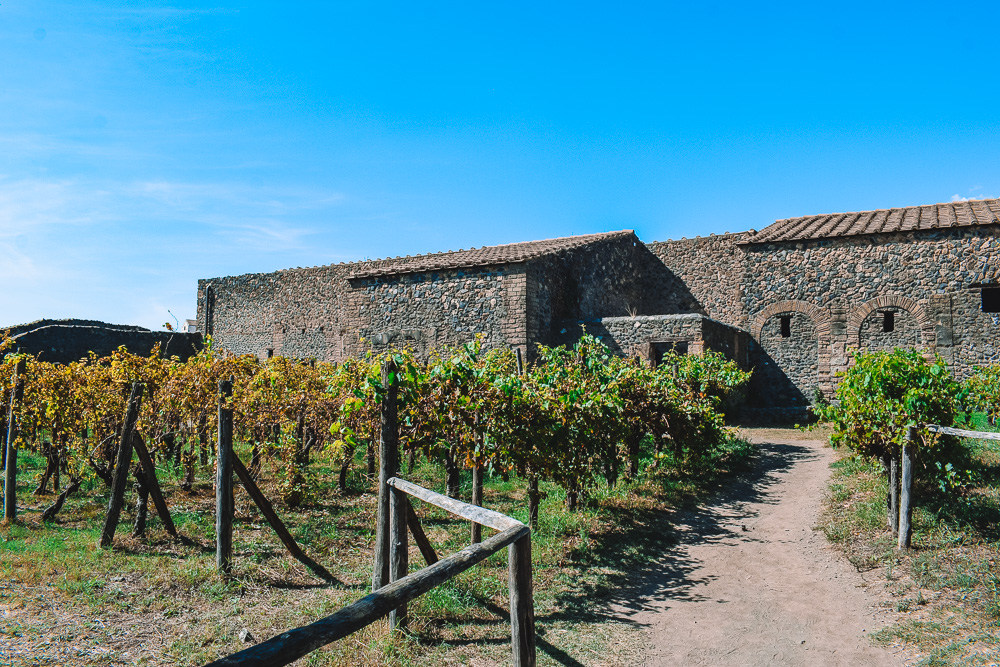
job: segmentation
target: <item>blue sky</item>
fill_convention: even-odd
[[[0,4],[0,326],[46,317],[81,317],[160,328],[171,316],[194,317],[196,279],[628,228],[647,241],[761,228],[782,217],[942,202],[957,197],[1000,196],[1000,71],[994,36],[1000,7],[994,4],[638,3],[111,3],[2,0]]]

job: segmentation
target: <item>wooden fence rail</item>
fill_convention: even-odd
[[[388,615],[391,628],[405,627],[407,603],[507,547],[512,649],[512,664],[516,667],[535,667],[536,657],[531,558],[531,529],[518,521],[497,512],[436,493],[398,477],[398,425],[396,402],[395,366],[390,359],[382,368],[382,382],[387,391],[381,405],[380,459],[378,512],[373,570],[373,593],[315,623],[288,631],[259,644],[211,663],[207,667],[238,665],[253,667],[282,667],[323,646],[359,630]],[[407,496],[412,496],[479,525],[501,531],[484,541],[471,544],[457,553],[440,560],[427,539]],[[428,566],[408,575],[408,532],[412,534]]]
[[[323,646],[359,630],[387,615],[391,611],[425,593],[447,580],[472,567],[501,549],[529,535],[529,529],[521,524],[495,535],[480,544],[469,546],[435,564],[389,584],[329,616],[313,623],[281,634],[271,639],[211,663],[208,667],[240,665],[247,667],[282,667]]]
[[[984,432],[967,430],[930,424],[923,427],[931,432],[968,438],[988,440],[996,440],[1000,441],[1000,433],[992,432]]]
[[[388,555],[391,582],[358,601],[315,623],[288,631],[261,643],[211,663],[207,667],[242,665],[252,667],[282,667],[323,646],[355,632],[388,615],[394,628],[404,624],[405,604],[479,563],[505,547],[509,548],[508,565],[512,642],[512,664],[518,667],[534,667],[536,658],[531,563],[531,530],[521,522],[491,510],[467,504],[428,490],[393,476],[386,483],[395,496],[390,504],[390,526],[392,533]],[[406,551],[405,525],[413,520],[406,515],[413,510],[408,505],[404,492],[462,517],[500,531],[482,543],[473,544],[414,573],[404,576],[406,561],[402,554]]]

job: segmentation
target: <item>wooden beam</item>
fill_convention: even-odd
[[[387,585],[329,616],[311,624],[285,632],[266,641],[211,663],[206,667],[283,667],[319,648],[359,630],[385,616],[391,611],[425,593],[436,586],[470,568],[507,546],[531,534],[526,525],[514,525],[477,545],[471,545],[433,565]]]
[[[397,489],[391,488],[390,529],[390,582],[394,582],[405,578],[408,573],[408,547],[406,509],[408,503],[404,492]],[[400,628],[405,630],[407,625],[407,610],[405,602],[392,611],[389,616],[390,628]]]
[[[131,393],[128,401],[118,448],[107,514],[99,544],[104,549],[112,544],[114,535],[117,528],[124,499],[124,494],[127,478],[130,473],[130,469],[133,450],[133,440],[132,436],[141,406],[143,390],[143,383],[135,382],[132,386]]]
[[[383,363],[381,375],[382,384],[385,390],[380,409],[381,421],[379,451],[380,457],[375,551],[373,568],[372,589],[377,590],[389,582],[390,501],[387,480],[397,474],[398,468],[397,458],[398,454],[397,375],[395,362],[390,358]]]
[[[143,470],[145,479],[145,485],[166,531],[173,537],[179,537],[163,495],[156,474],[154,465],[151,457],[140,434],[134,431],[133,444]]]
[[[961,437],[988,440],[995,440],[1000,441],[1000,433],[974,431],[936,425],[927,425],[923,427],[932,432]]]
[[[411,503],[406,498],[407,517],[407,521],[410,532],[413,534],[414,540],[418,547],[427,565],[432,565],[439,560],[436,553],[422,528],[419,519],[414,510]]]
[[[23,376],[26,371],[26,360],[22,357],[15,365],[13,376],[13,386],[11,392],[6,437],[4,463],[5,472],[4,491],[4,523],[12,523],[16,517],[16,500],[17,450],[14,443],[16,437],[15,408],[23,395],[24,381]]]
[[[483,496],[483,467],[477,464],[473,469],[472,474],[472,505],[477,506],[482,506]],[[482,542],[482,525],[477,522],[472,522],[471,527],[471,543],[476,544]]]
[[[473,505],[430,491],[396,476],[387,480],[387,484],[421,500],[445,510],[460,517],[500,531],[516,526],[524,526],[521,522],[506,516],[495,511]]]
[[[910,425],[907,429],[906,438],[902,447],[901,468],[901,484],[899,501],[898,544],[898,549],[903,550],[911,548],[912,526],[911,520],[912,512],[911,496],[913,477],[913,452],[917,435],[917,428]]]
[[[227,399],[232,396],[232,381],[224,380],[218,383],[218,437],[216,471],[216,538],[217,544],[216,555],[217,569],[226,576],[232,571],[232,545],[234,504],[233,497],[232,460],[234,456],[232,448],[233,430],[233,411],[228,405]]]
[[[535,631],[531,553],[531,537],[529,533],[509,546],[509,581],[512,648],[512,666],[517,667],[535,667],[536,661]]]
[[[249,472],[235,453],[231,459],[232,467],[243,486],[267,520],[291,555],[305,565],[322,579],[332,583],[340,583],[337,579],[321,565],[305,554],[291,535],[274,510],[272,505],[259,489]]]

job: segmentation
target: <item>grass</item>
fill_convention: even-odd
[[[839,547],[857,569],[878,575],[882,607],[889,611],[893,622],[872,636],[880,644],[902,647],[919,656],[916,665],[996,665],[1000,647],[1000,510],[1000,441],[963,440],[960,469],[972,471],[972,482],[961,490],[944,492],[934,484],[926,483],[915,486],[916,504],[913,514],[913,549],[900,553],[887,526],[885,503],[887,483],[879,465],[847,453],[836,463],[821,527],[830,541]],[[978,430],[994,430],[981,415],[975,415],[972,428]]]
[[[233,577],[223,578],[215,570],[212,466],[199,470],[191,493],[181,490],[182,473],[159,461],[158,473],[171,513],[184,541],[169,538],[151,508],[146,537],[131,538],[132,506],[126,508],[112,550],[96,548],[108,498],[101,482],[88,482],[65,506],[54,523],[39,525],[39,512],[55,498],[30,496],[45,462],[24,452],[19,459],[20,523],[0,530],[0,665],[198,665],[247,646],[238,637],[245,628],[257,642],[290,628],[310,623],[366,595],[370,584],[375,506],[372,481],[360,473],[364,465],[359,451],[345,495],[335,491],[335,462],[320,454],[311,465],[318,482],[310,501],[292,510],[275,499],[276,510],[307,553],[328,568],[342,583],[325,585],[289,556],[242,489],[237,489]],[[696,503],[744,468],[754,451],[746,442],[733,439],[695,473],[679,473],[675,466],[645,458],[639,481],[592,488],[575,514],[564,510],[565,491],[543,482],[539,529],[532,536],[539,665],[629,665],[637,661],[643,649],[642,632],[607,609],[608,603],[673,542],[663,509]],[[305,657],[299,664],[323,666],[505,664],[510,660],[506,553],[500,553],[411,603],[409,634],[389,633],[384,621]],[[451,554],[469,543],[469,523],[419,502],[415,508],[438,554]],[[487,476],[483,504],[527,522],[524,480]],[[443,467],[423,461],[404,477],[444,493]],[[265,466],[262,483],[269,498],[277,498],[275,472]],[[424,565],[418,551],[411,546],[411,571]],[[461,496],[471,497],[471,478],[465,473]]]

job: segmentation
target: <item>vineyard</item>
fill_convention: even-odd
[[[236,565],[228,578],[204,569],[204,543],[213,539],[211,495],[220,407],[232,411],[236,461],[249,475],[236,497],[238,521],[253,521],[244,495],[256,489],[288,524],[287,546],[301,541],[314,565],[312,579],[342,592],[322,605],[356,596],[366,563],[370,571],[373,492],[382,401],[387,400],[386,380],[398,389],[399,459],[407,476],[478,504],[504,508],[538,530],[542,605],[557,603],[560,574],[578,572],[581,547],[606,528],[594,517],[621,502],[636,507],[663,499],[665,488],[689,490],[727,466],[734,445],[719,409],[750,377],[721,356],[668,356],[657,368],[612,355],[600,341],[588,335],[572,348],[540,348],[535,363],[525,364],[514,350],[483,350],[478,343],[441,351],[424,362],[405,350],[329,364],[275,357],[267,360],[223,354],[210,345],[187,361],[119,352],[63,366],[8,354],[2,365],[4,414],[11,416],[9,438],[17,475],[6,498],[9,548],[24,550],[24,568],[53,532],[65,543],[94,545],[112,487],[129,405],[136,405],[132,439],[139,462],[131,466],[136,506],[124,510],[134,523],[131,536],[102,535],[101,544],[116,544],[115,551],[78,556],[84,568],[123,551],[197,562],[198,589],[211,580],[237,596],[283,575],[272,571],[274,548],[263,546],[259,529],[243,535],[237,525]],[[187,648],[162,661],[196,663],[234,650],[231,628],[199,648]],[[453,522],[431,515],[430,538],[446,544],[469,543],[469,533],[456,537]],[[484,601],[495,597],[466,578],[423,604],[460,591]],[[65,571],[68,592],[87,580],[100,591],[113,587]],[[40,574],[11,569],[11,580],[29,579]],[[391,644],[372,651],[427,651]],[[440,635],[440,624],[428,619],[425,636]],[[278,625],[254,631],[269,636],[286,628]],[[148,516],[147,502],[151,497],[161,521]]]

